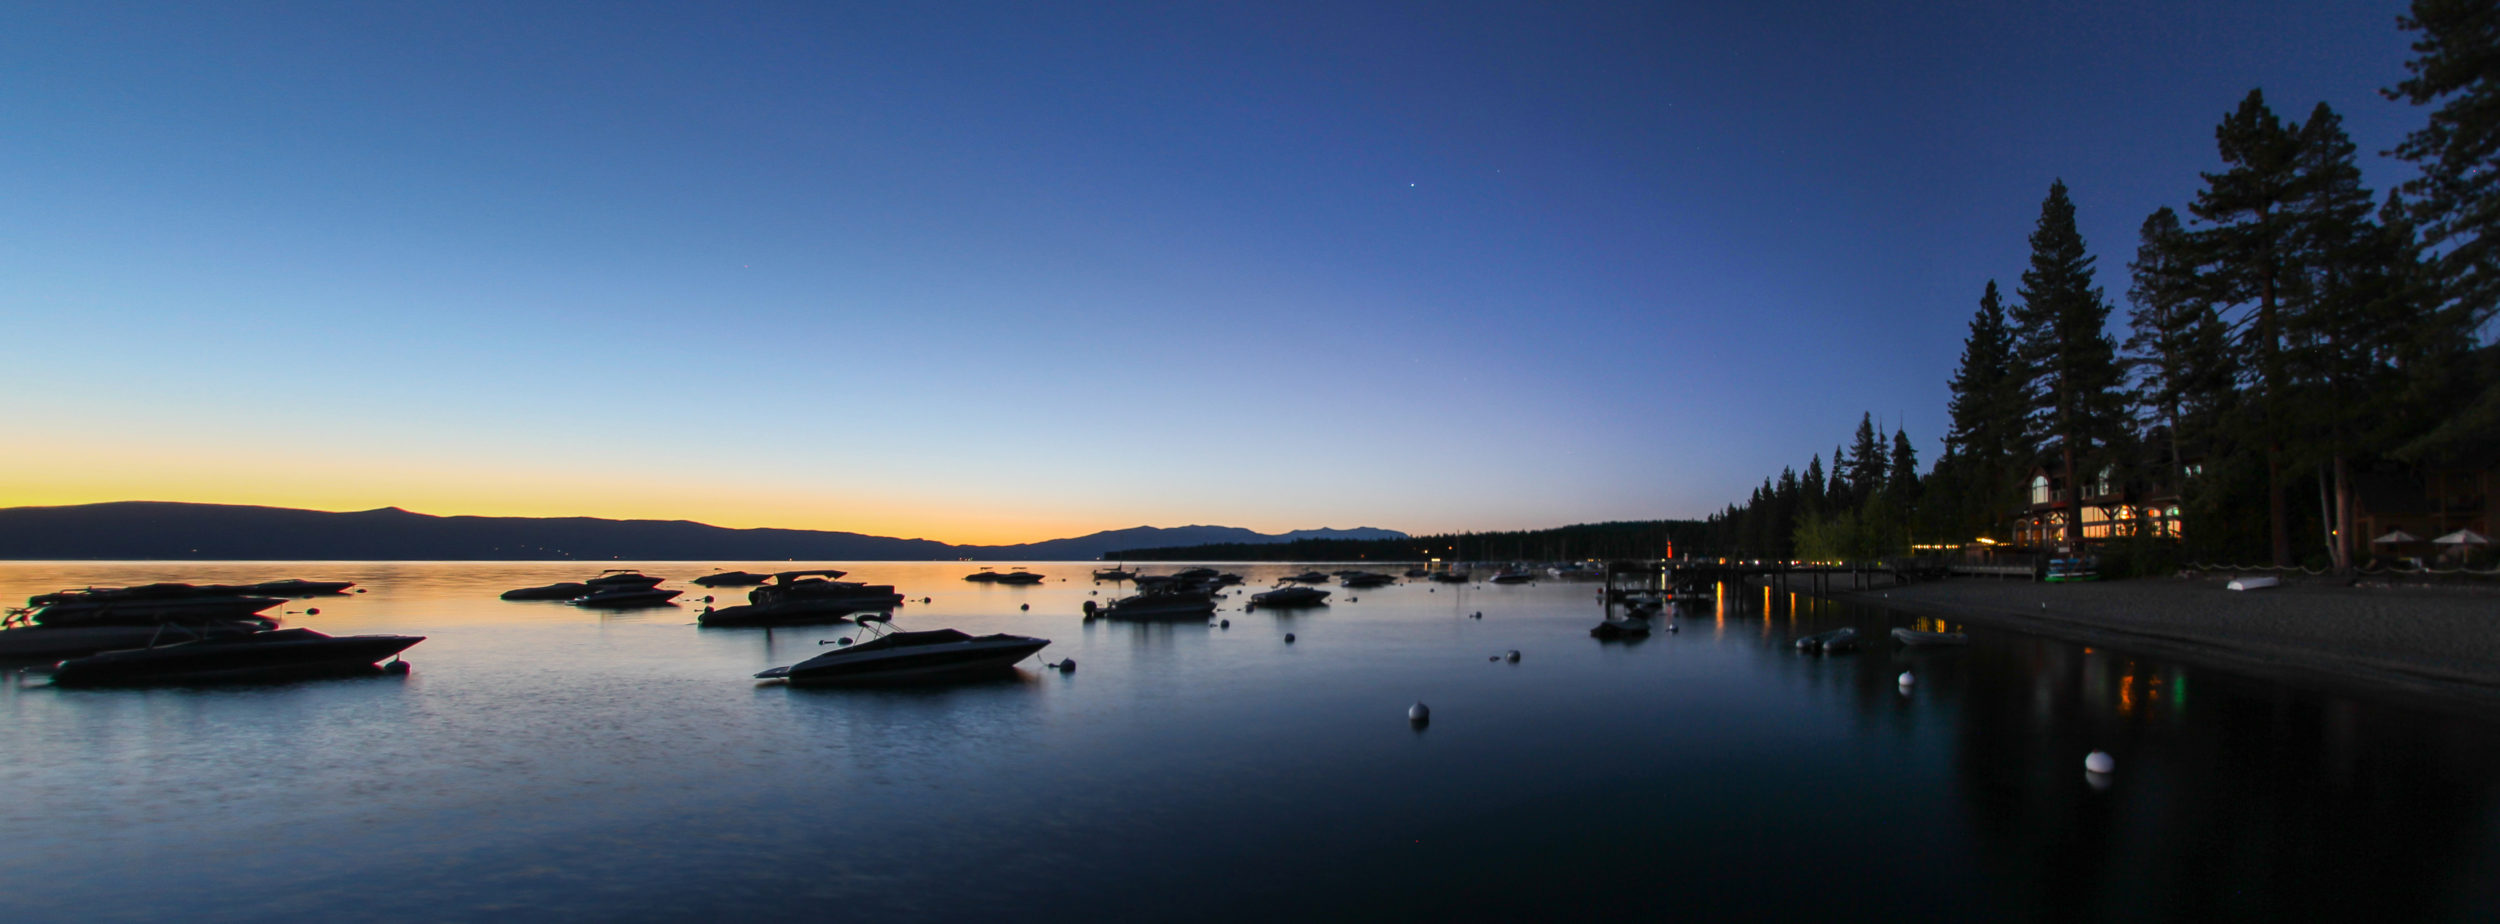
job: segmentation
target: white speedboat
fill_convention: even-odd
[[[780,679],[794,685],[829,685],[927,682],[960,679],[1009,670],[1017,663],[1051,643],[1046,639],[1004,634],[977,637],[950,628],[921,631],[893,631],[851,645],[846,638],[843,647],[790,666],[773,668],[753,675],[760,679]]]

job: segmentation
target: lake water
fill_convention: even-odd
[[[1684,917],[1817,920],[2492,919],[2500,904],[2500,724],[1979,627],[1968,650],[1801,656],[1791,638],[1845,624],[1877,639],[1908,616],[1740,589],[1680,617],[1682,631],[1628,644],[1594,641],[1595,584],[1333,588],[1332,606],[1293,614],[1228,610],[1231,627],[1082,621],[1082,603],[1116,596],[1081,564],[1033,564],[1050,582],[1026,588],[966,583],[959,563],[856,563],[851,578],[896,584],[913,599],[895,623],[1051,638],[1038,660],[1075,659],[1079,669],[948,687],[852,691],[758,685],[751,673],[811,656],[842,628],[699,630],[692,606],[609,614],[495,598],[503,589],[586,577],[598,564],[466,563],[0,563],[0,600],[74,586],[299,578],[353,580],[369,593],[289,603],[288,623],[336,634],[419,633],[410,675],[232,688],[63,691],[22,673],[0,690],[0,917],[9,920],[666,920],[800,915],[872,920]],[[708,571],[791,564],[634,563],[678,586]],[[2082,760],[2096,748],[2116,756],[2116,774],[2089,781]],[[1294,568],[1248,564],[1252,591]],[[1433,710],[1420,731],[1405,716],[1418,699]]]

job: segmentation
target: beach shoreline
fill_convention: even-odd
[[[2391,694],[2426,705],[2487,715],[2500,712],[2500,588],[2295,582],[2250,592],[2227,590],[2228,576],[2206,575],[2063,584],[1987,578],[1966,578],[1834,592],[1832,598],[1920,615],[2029,632],[2270,678],[2356,691]]]

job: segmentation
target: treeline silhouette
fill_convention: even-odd
[[[2490,0],[2416,0],[2397,24],[2415,35],[2406,77],[2381,93],[2390,100],[2429,108],[2425,122],[2390,153],[2421,171],[2380,198],[2367,188],[2340,115],[2321,102],[2303,119],[2280,118],[2256,89],[2223,116],[2214,131],[2218,161],[2184,211],[2163,205],[2143,220],[2124,295],[2130,304],[2123,344],[2109,333],[2110,308],[2063,181],[2050,184],[2012,300],[1987,281],[1951,383],[1950,426],[1933,469],[1920,475],[1907,438],[1861,422],[1856,445],[1783,472],[1709,520],[1713,551],[1770,558],[1863,558],[1900,553],[1915,544],[2004,539],[2040,476],[2065,499],[2109,495],[2110,540],[2147,571],[2179,558],[2349,568],[2370,539],[2355,532],[2356,481],[2450,469],[2487,470],[2500,454],[2500,351],[2486,342],[2500,297],[2500,67],[2500,12]],[[2078,507],[2042,543],[2069,546],[2084,538]],[[2164,536],[2174,507],[2179,537]]]
[[[1650,559],[1666,557],[1675,547],[1692,547],[1702,540],[1708,524],[1691,520],[1651,520],[1580,524],[1544,530],[1454,533],[1384,540],[1306,540],[1269,544],[1230,543],[1122,550],[1105,554],[1105,560],[1146,561],[1277,561],[1332,562],[1376,561],[1421,562],[1437,559],[1448,561],[1572,561],[1594,559]]]

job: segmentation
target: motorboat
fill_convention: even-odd
[[[1964,633],[1952,632],[1932,632],[1900,627],[1891,630],[1892,637],[1905,647],[1946,647],[1967,645],[1968,639]]]
[[[1024,570],[1020,569],[1007,573],[997,575],[991,580],[996,583],[1014,585],[1025,585],[1038,584],[1044,582],[1044,576]]]
[[[1348,573],[1340,577],[1339,581],[1342,586],[1351,589],[1368,589],[1393,584],[1397,579],[1393,576],[1385,574],[1358,571]]]
[[[1204,619],[1213,615],[1216,605],[1212,593],[1204,590],[1169,589],[1149,591],[1121,599],[1099,607],[1091,600],[1084,602],[1087,616],[1134,620]]]
[[[852,644],[845,638],[841,647],[793,665],[773,668],[753,675],[758,679],[781,680],[793,685],[824,685],[908,683],[954,680],[1011,670],[1015,664],[1050,644],[1050,640],[1002,633],[978,637],[950,628],[919,631],[892,631]]]
[[[1404,572],[1404,576],[1409,579],[1429,577],[1432,573],[1429,569],[1421,568],[1411,568]]]
[[[699,624],[709,626],[758,626],[833,622],[854,614],[890,611],[904,601],[893,586],[833,580],[846,572],[830,569],[816,569],[777,573],[768,582],[749,591],[749,604],[707,611],[698,617]]]
[[[760,585],[771,579],[771,575],[737,570],[699,577],[691,582],[704,587],[735,587]],[[835,576],[840,576],[840,572],[836,572]]]
[[[1128,571],[1122,568],[1115,567],[1108,569],[1097,569],[1092,572],[1092,578],[1097,581],[1126,581],[1134,579],[1138,576],[1135,572]]]
[[[96,625],[151,625],[168,622],[202,622],[247,618],[286,601],[276,597],[239,594],[186,584],[155,584],[124,588],[99,588],[43,594],[28,598],[29,610],[22,615],[23,621],[45,626]]]
[[[50,663],[110,650],[146,647],[157,643],[247,634],[275,628],[275,621],[254,616],[248,619],[147,625],[121,625],[23,626],[0,630],[0,661]]]
[[[580,582],[561,582],[553,584],[509,590],[500,595],[500,599],[517,601],[528,600],[569,600],[581,597],[591,592],[588,584]]]
[[[1500,584],[1518,584],[1532,582],[1536,576],[1533,571],[1517,568],[1500,570],[1489,579],[1491,583]]]
[[[1250,601],[1252,606],[1274,608],[1314,606],[1324,605],[1331,592],[1303,586],[1290,586],[1252,595]]]
[[[614,586],[606,588],[593,587],[587,594],[568,601],[573,607],[621,609],[670,604],[683,591],[649,586]]]
[[[62,686],[95,686],[262,681],[377,672],[377,664],[424,640],[422,636],[381,635],[333,637],[307,629],[289,628],[112,651],[62,661],[53,671],[53,683]]]
[[[1470,571],[1443,571],[1430,574],[1430,580],[1440,583],[1455,584],[1463,584],[1469,581],[1471,577]]]
[[[644,588],[654,587],[663,582],[664,578],[642,574],[638,571],[621,569],[612,569],[584,582],[594,593],[613,589]]]
[[[1182,570],[1172,577],[1185,581],[1218,579],[1222,576],[1216,569],[1203,567]]]
[[[343,594],[355,583],[347,581],[311,581],[293,578],[242,585],[217,585],[238,594],[281,597],[306,597]]]
[[[1306,584],[1327,584],[1330,580],[1330,576],[1316,570],[1286,577],[1281,580],[1288,582]]]

